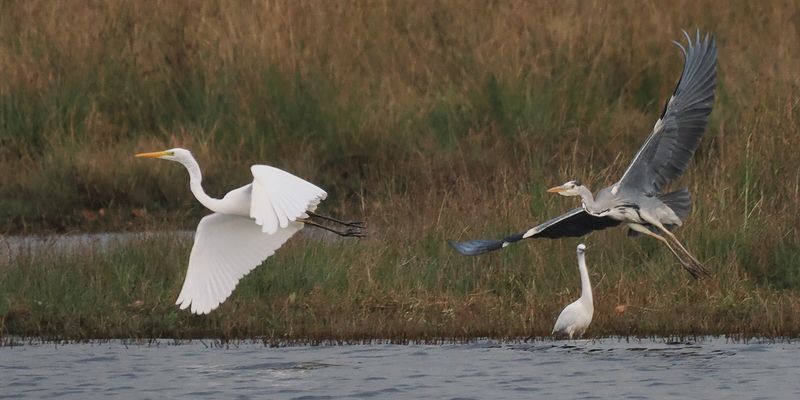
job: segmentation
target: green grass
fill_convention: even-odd
[[[181,286],[190,244],[188,240],[139,239],[107,251],[87,246],[68,255],[52,249],[21,255],[0,265],[0,335],[36,336],[50,339],[133,338],[165,337],[184,338],[263,338],[267,340],[353,340],[374,338],[407,339],[465,338],[478,336],[511,337],[547,335],[560,309],[579,296],[579,280],[574,258],[575,240],[520,246],[480,258],[465,259],[453,253],[446,245],[440,232],[427,232],[419,240],[394,246],[372,238],[329,243],[301,236],[294,239],[274,257],[243,279],[232,295],[220,308],[207,316],[194,316],[172,305]],[[602,239],[591,237],[588,257],[597,310],[589,335],[687,335],[732,334],[752,336],[796,336],[800,330],[800,321],[796,317],[800,301],[798,294],[765,275],[763,279],[748,279],[736,267],[737,253],[705,254],[715,277],[693,282],[662,248],[649,242],[622,244],[624,232],[612,232]],[[792,257],[778,251],[768,262],[792,261]],[[628,307],[623,313],[614,310],[620,305]],[[620,252],[620,256],[606,256],[608,251]]]

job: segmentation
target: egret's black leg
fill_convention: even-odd
[[[346,226],[357,228],[364,228],[363,222],[359,221],[345,221],[339,220],[333,217],[325,216],[309,211],[305,212],[310,216],[322,219],[328,221],[340,224]]]
[[[300,220],[299,222],[334,233],[340,236],[345,237],[365,237],[366,235],[360,229],[356,228],[348,228],[344,231],[340,231],[308,220]]]

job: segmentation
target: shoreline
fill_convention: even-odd
[[[740,345],[793,343],[798,340],[798,336],[788,336],[770,337],[758,336],[736,337],[739,335],[717,335],[657,336],[635,336],[615,335],[583,338],[575,340],[563,339],[555,339],[551,337],[530,337],[500,338],[488,337],[417,339],[401,340],[386,338],[381,339],[341,340],[332,339],[311,341],[301,340],[284,341],[261,338],[236,338],[228,339],[210,338],[198,339],[154,338],[103,338],[81,339],[57,339],[10,337],[0,337],[0,348],[7,348],[51,345],[56,346],[66,346],[80,344],[159,347],[164,346],[180,346],[200,344],[209,349],[243,345],[261,345],[268,348],[360,346],[385,345],[410,346],[427,346],[470,345],[503,346],[526,344],[547,344],[569,346],[604,342],[662,344],[670,346],[701,345],[721,341],[726,344]]]

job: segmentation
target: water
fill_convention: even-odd
[[[91,234],[86,233],[72,234],[5,236],[0,234],[0,259],[13,259],[23,254],[29,254],[42,253],[67,255],[85,251],[107,251],[126,246],[137,240],[183,240],[188,241],[193,240],[194,231],[183,230],[179,231],[122,232],[95,233]],[[320,240],[328,242],[334,242],[342,240],[356,240],[352,238],[342,238],[330,232],[318,229],[303,229],[296,235],[314,240]]]
[[[27,399],[56,398],[69,399],[116,398],[186,399],[253,398],[276,399],[395,399],[529,399],[533,398],[574,399],[608,398],[707,399],[737,398],[762,399],[800,399],[798,343],[735,343],[710,338],[698,343],[669,344],[663,341],[623,341],[608,339],[594,341],[500,344],[489,341],[451,345],[396,345],[310,346],[270,348],[257,344],[213,346],[196,341],[177,345],[170,340],[154,344],[127,345],[118,341],[95,344],[72,344],[61,346],[46,344],[0,348],[0,398]]]

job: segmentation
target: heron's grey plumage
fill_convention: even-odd
[[[593,231],[619,225],[622,222],[606,217],[597,217],[588,213],[582,208],[576,208],[568,212],[545,222],[533,228],[506,237],[500,240],[489,240],[483,239],[460,242],[450,241],[449,244],[462,255],[475,256],[499,249],[523,239],[532,238],[547,238],[578,237]]]
[[[697,278],[704,273],[703,267],[685,248],[670,231],[681,224],[691,211],[691,195],[685,188],[666,194],[660,193],[669,182],[678,178],[685,172],[702,138],[713,106],[716,81],[717,49],[715,39],[707,33],[702,39],[698,30],[694,40],[684,31],[687,42],[686,46],[676,42],[684,56],[684,66],[677,84],[652,130],[617,183],[598,191],[596,196],[575,180],[549,190],[568,196],[582,196],[582,206],[531,229],[499,240],[478,240],[463,242],[449,242],[453,248],[464,255],[476,255],[499,249],[523,239],[539,237],[554,238],[581,236],[592,231],[626,223],[634,234],[642,233],[663,241],[688,271]],[[690,261],[680,257],[675,248],[681,249]],[[673,248],[666,238],[671,238],[677,247]]]
[[[691,199],[691,195],[688,189],[684,187],[678,190],[658,196],[659,200],[660,200],[674,211],[677,216],[682,220],[686,219],[691,212],[692,208]]]
[[[702,41],[698,30],[695,45],[684,31],[688,41],[686,48],[678,44],[685,57],[685,64],[680,78],[671,98],[667,102],[659,120],[619,182],[620,190],[632,190],[649,195],[657,194],[670,180],[676,179],[684,173],[702,138],[713,105],[716,76],[717,49],[715,40],[707,34]]]

